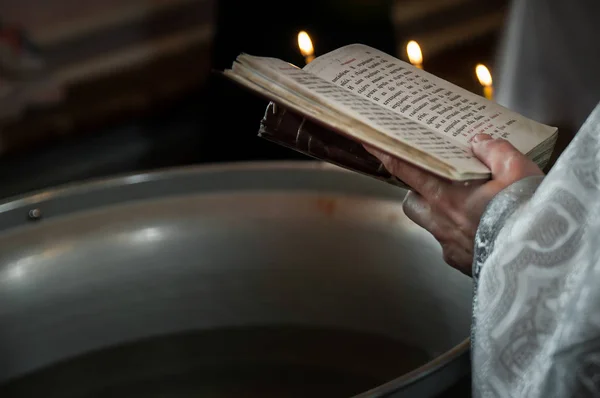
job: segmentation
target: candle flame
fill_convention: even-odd
[[[419,45],[416,41],[412,40],[407,43],[406,49],[410,63],[414,65],[418,65],[422,64],[423,60],[421,49]]]
[[[311,56],[314,54],[314,49],[311,38],[310,37],[306,31],[302,31],[298,33],[298,45],[301,53],[304,57]]]
[[[489,70],[486,66],[482,64],[478,64],[475,69],[476,75],[479,82],[482,86],[487,87],[492,86],[492,78],[491,74]]]

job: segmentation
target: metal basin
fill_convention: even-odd
[[[471,280],[443,263],[437,241],[402,215],[401,205],[405,191],[368,178],[315,163],[259,163],[184,169],[124,177],[51,190],[0,204],[0,396],[88,397],[103,396],[204,396],[219,397],[242,396],[365,396],[429,397],[437,394],[468,372],[468,344],[471,298]]]

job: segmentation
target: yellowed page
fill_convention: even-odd
[[[429,128],[460,146],[467,148],[471,139],[478,133],[486,133],[498,138],[506,139],[522,152],[527,153],[554,134],[558,129],[535,122],[492,102],[373,48],[359,44],[346,46],[319,57],[305,67],[304,70],[360,96],[393,112]]]
[[[487,175],[489,171],[486,166],[476,159],[467,147],[458,145],[450,139],[436,133],[430,127],[421,124],[369,100],[361,95],[354,93],[280,60],[269,58],[244,55],[237,58],[239,62],[232,67],[234,72],[242,66],[255,71],[266,79],[289,90],[297,93],[318,104],[324,104],[341,114],[348,115],[373,129],[373,134],[378,133],[390,138],[390,146],[393,147],[395,142],[411,147],[436,159],[451,166],[459,174],[470,174]],[[351,127],[347,132],[353,136]],[[385,152],[393,152],[391,148]]]

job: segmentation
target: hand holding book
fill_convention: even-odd
[[[464,273],[470,275],[473,261],[474,238],[483,213],[489,202],[501,191],[515,182],[527,177],[543,175],[539,167],[505,140],[493,139],[488,135],[481,134],[474,137],[472,147],[474,155],[491,169],[492,179],[485,182],[455,184],[420,169],[409,163],[392,157],[384,153],[369,148],[370,152],[379,159],[390,173],[404,181],[413,188],[408,193],[403,203],[403,210],[409,218],[432,234],[441,244],[445,261],[452,266]]]
[[[432,233],[442,245],[446,261],[463,272],[470,273],[473,254],[473,239],[482,214],[489,201],[501,190],[524,177],[538,175],[550,156],[557,136],[557,129],[532,121],[505,108],[372,48],[361,45],[350,45],[319,57],[302,69],[276,59],[241,55],[225,75],[271,101],[261,122],[259,136],[314,157],[387,182],[410,189],[404,204],[404,210],[411,219]]]

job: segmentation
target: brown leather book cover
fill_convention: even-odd
[[[390,174],[379,160],[364,149],[362,145],[330,130],[300,115],[271,102],[268,106],[260,125],[258,136],[315,158],[386,182],[400,187],[407,188],[405,184]]]

